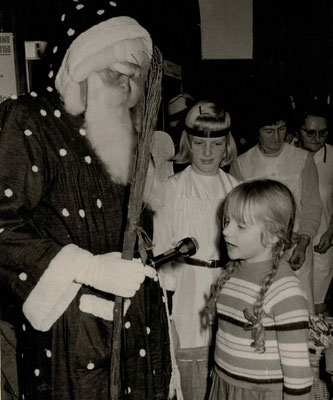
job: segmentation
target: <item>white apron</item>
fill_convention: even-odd
[[[220,258],[221,212],[222,201],[231,189],[238,184],[237,180],[230,175],[220,170],[218,174],[214,176],[199,175],[189,166],[183,171],[169,179],[165,206],[155,214],[154,223],[154,242],[156,246],[154,250],[155,255],[173,246],[180,240],[186,237],[195,237],[199,244],[199,249],[194,257],[205,261]],[[205,306],[210,293],[210,286],[214,283],[221,273],[221,268],[209,268],[174,262],[171,267],[165,267],[163,271],[174,274],[177,278],[177,287],[173,299],[173,318],[179,336],[180,348],[191,348],[211,345],[211,331],[204,322],[205,316]]]

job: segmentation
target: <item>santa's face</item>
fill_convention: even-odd
[[[121,105],[130,108],[134,107],[140,99],[143,87],[143,80],[141,74],[141,68],[131,63],[116,63],[112,68],[106,68],[97,72],[104,86],[109,89],[110,96],[108,96],[108,100],[109,104],[115,107]]]
[[[131,101],[134,101],[134,95],[129,83],[130,78],[126,75],[106,69],[102,70],[102,71],[91,73],[87,81],[87,108],[85,114],[85,121],[88,137],[99,158],[103,161],[113,180],[120,183],[125,184],[129,181],[132,173],[136,142],[136,134],[134,129],[130,107]]]

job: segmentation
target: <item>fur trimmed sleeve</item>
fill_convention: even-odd
[[[23,312],[31,324],[36,330],[45,331],[49,330],[54,323],[66,310],[71,302],[79,291],[81,284],[74,282],[75,274],[77,270],[85,261],[85,256],[86,252],[74,245],[70,244],[62,248],[52,261],[28,297],[23,306]]]

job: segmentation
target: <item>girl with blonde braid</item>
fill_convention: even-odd
[[[214,358],[213,381],[209,400],[274,400],[309,399],[313,378],[308,356],[308,312],[305,292],[299,280],[288,264],[282,257],[284,250],[289,247],[295,212],[295,201],[289,189],[281,183],[271,180],[256,180],[240,184],[228,194],[223,207],[223,232],[230,260],[212,291],[212,295],[207,304],[211,325],[217,313],[218,323]]]

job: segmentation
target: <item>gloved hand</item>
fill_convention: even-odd
[[[80,265],[80,269],[76,272],[75,281],[95,288],[104,292],[110,293],[127,298],[132,297],[139,288],[146,276],[154,279],[156,272],[152,267],[143,265],[139,259],[127,260],[122,259],[120,252],[112,252],[101,255],[93,255],[87,251],[86,263]]]

